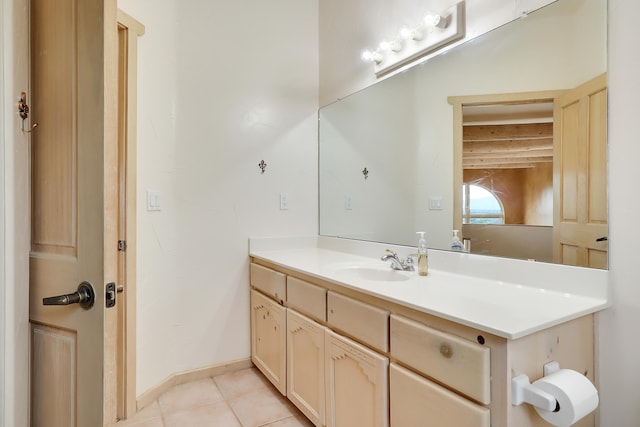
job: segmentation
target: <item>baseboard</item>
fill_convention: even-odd
[[[145,392],[136,398],[136,403],[137,411],[139,411],[149,404],[156,400],[165,392],[174,386],[192,381],[220,375],[225,373],[232,372],[242,369],[248,368],[253,366],[250,358],[247,358],[221,364],[173,374],[160,383]]]

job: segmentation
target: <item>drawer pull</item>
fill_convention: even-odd
[[[441,355],[448,359],[450,359],[453,355],[453,350],[449,344],[442,344],[440,347],[440,351]]]

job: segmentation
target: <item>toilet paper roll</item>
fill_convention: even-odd
[[[556,412],[548,411],[536,407],[535,409],[542,418],[552,425],[562,427],[569,427],[597,408],[599,402],[598,393],[596,389],[587,377],[578,372],[568,369],[562,369],[536,381],[532,384],[555,397],[559,404],[559,411]]]

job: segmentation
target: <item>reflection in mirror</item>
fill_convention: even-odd
[[[466,43],[448,52],[321,109],[319,152],[320,234],[415,246],[415,231],[426,230],[428,246],[447,250],[454,229],[462,228],[462,201],[463,163],[467,164],[466,180],[500,192],[506,224],[498,227],[515,229],[515,247],[497,255],[578,264],[575,260],[583,256],[566,244],[556,251],[556,193],[552,177],[556,154],[549,158],[548,128],[553,127],[550,109],[558,95],[606,72],[606,1],[560,0],[529,15]],[[499,171],[497,167],[481,169],[478,163],[488,148],[476,147],[475,154],[462,152],[463,122],[487,125],[505,105],[501,98],[490,107],[467,101],[481,98],[485,94],[525,95],[525,102],[509,102],[512,122],[522,121],[521,116],[528,115],[532,124],[543,122],[510,139],[520,139],[536,155],[518,154],[525,164],[541,163],[539,171]],[[527,196],[522,193],[533,185],[538,186],[536,211],[513,210],[514,202],[506,199],[507,191],[513,200]],[[508,177],[501,182],[514,181],[529,173],[528,186],[500,189],[486,182],[501,174]],[[482,243],[498,240],[503,231],[485,230],[489,233],[472,241],[472,252],[483,253]],[[544,240],[531,236],[523,228],[546,229]],[[503,118],[497,125],[508,127],[508,120]],[[529,250],[543,247],[545,255]],[[534,138],[526,133],[543,132]],[[369,173],[365,180],[362,171],[366,168]],[[461,121],[454,125],[455,116]]]
[[[566,91],[517,94],[507,94],[449,98],[454,107],[454,123],[462,128],[456,135],[454,143],[456,153],[461,152],[462,183],[457,173],[454,190],[463,205],[460,212],[454,211],[454,222],[473,243],[475,253],[525,258],[598,268],[607,268],[607,242],[599,237],[607,235],[606,158],[606,74]],[[501,204],[505,227],[488,221],[491,217],[481,210],[471,215],[468,190],[472,185],[486,188]],[[524,237],[527,245],[521,244]]]

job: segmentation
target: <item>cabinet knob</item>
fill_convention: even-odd
[[[445,343],[440,346],[440,351],[441,355],[448,359],[452,357],[453,355],[453,350],[450,345]]]

